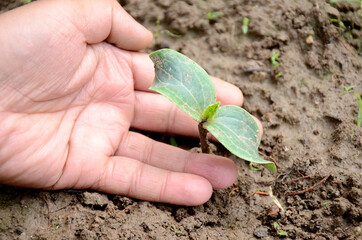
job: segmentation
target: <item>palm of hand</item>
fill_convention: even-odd
[[[11,20],[18,19],[17,24],[22,26],[23,22],[18,16],[26,17],[27,9],[19,9],[19,13],[0,18],[0,27],[10,35],[23,41],[7,41],[3,39],[4,34],[0,34],[0,41],[5,50],[5,58],[0,59],[0,95],[7,97],[0,100],[0,183],[20,186],[51,189],[74,188],[90,188],[111,193],[122,194],[142,199],[189,205],[196,205],[205,202],[211,196],[212,188],[224,188],[233,182],[237,173],[234,163],[226,158],[201,154],[194,154],[154,141],[139,134],[129,131],[130,126],[152,131],[160,131],[197,136],[197,125],[162,96],[147,91],[154,76],[152,62],[145,54],[122,50],[102,40],[113,42],[121,48],[136,50],[144,48],[151,41],[151,36],[127,14],[120,7],[114,0],[86,3],[87,10],[71,4],[82,5],[82,1],[42,1],[31,4],[34,16],[42,16],[45,12],[35,12],[52,9],[56,12],[53,18],[33,18],[33,25],[19,33]],[[218,80],[217,83],[224,92],[219,93],[219,100],[228,104],[241,104],[242,96],[238,89]],[[80,8],[83,12],[68,16],[57,15],[60,9],[51,4],[63,4],[65,14]],[[109,29],[110,23],[119,22],[121,27]],[[78,14],[83,14],[87,20],[85,25]],[[123,29],[133,30],[125,35]]]
[[[104,163],[110,156],[114,155],[122,139],[128,131],[134,112],[134,96],[133,77],[129,61],[131,55],[106,43],[88,45],[79,38],[75,37],[75,41],[69,44],[57,45],[44,50],[42,43],[39,47],[43,48],[35,63],[25,61],[18,64],[30,69],[17,77],[15,82],[9,84],[24,85],[31,79],[35,79],[25,87],[11,92],[11,102],[7,102],[10,111],[4,117],[12,130],[7,151],[12,157],[3,171],[9,172],[7,183],[31,187],[54,188],[74,187],[78,188],[97,187],[99,178],[97,171],[104,168],[98,165]],[[43,72],[28,65],[44,66]],[[82,181],[82,175],[88,175],[87,181]],[[31,55],[36,54],[37,49],[33,47]],[[65,36],[80,34],[71,32]],[[15,90],[16,86],[8,86]]]

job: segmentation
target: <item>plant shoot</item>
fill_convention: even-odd
[[[150,89],[155,91],[163,95],[178,106],[182,110],[198,122],[201,146],[203,153],[209,153],[207,134],[209,132],[232,153],[237,156],[251,162],[264,165],[264,167],[274,173],[276,172],[276,167],[274,163],[263,159],[259,156],[258,149],[261,138],[260,130],[254,118],[246,111],[240,107],[231,105],[220,106],[220,102],[216,102],[216,91],[211,79],[204,69],[190,59],[178,52],[170,49],[161,49],[150,54],[150,58],[154,62],[156,74],[154,81]]]
[[[242,28],[243,34],[247,34],[248,30],[249,18],[245,17],[243,19],[243,23]]]

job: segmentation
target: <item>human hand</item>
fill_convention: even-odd
[[[56,0],[52,1],[38,1],[0,15],[0,105],[0,184],[47,189],[93,189],[114,194],[120,194],[146,200],[185,205],[199,205],[208,200],[213,190],[228,187],[235,179],[238,173],[235,164],[227,158],[212,155],[191,153],[150,139],[138,133],[129,131],[130,127],[151,131],[197,136],[197,124],[165,98],[148,90],[154,76],[153,64],[146,54],[135,52],[149,46],[153,35],[130,17],[116,1]],[[219,100],[224,104],[242,105],[242,93],[235,87],[220,80],[214,79]]]

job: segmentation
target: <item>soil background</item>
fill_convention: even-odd
[[[0,186],[0,239],[279,239],[362,239],[362,191],[361,187],[362,149],[362,128],[356,126],[358,103],[356,96],[352,93],[341,96],[345,86],[355,85],[354,90],[362,96],[362,60],[361,55],[362,35],[361,4],[357,2],[344,2],[332,3],[328,1],[286,0],[173,1],[169,0],[124,0],[120,3],[137,20],[158,35],[147,52],[164,47],[175,49],[195,60],[209,73],[232,83],[241,88],[245,96],[244,108],[261,120],[265,129],[259,150],[266,156],[274,158],[280,166],[277,174],[273,175],[264,170],[258,171],[251,170],[246,162],[228,154],[239,167],[239,177],[232,187],[214,192],[212,198],[202,206],[187,207],[141,201],[125,197],[89,191],[44,191]],[[176,136],[176,140],[180,146],[189,149],[198,146],[198,140]],[[271,186],[285,211],[278,208],[271,197],[253,194],[256,190],[267,192]],[[20,6],[22,2],[18,0],[2,0],[0,4],[1,12]],[[169,142],[171,137],[162,134],[144,133],[158,140]],[[280,66],[273,66],[270,61],[273,49],[281,55],[277,58]],[[307,189],[321,181],[329,177],[315,188],[307,192],[291,196],[286,194]],[[243,17],[250,19],[247,35],[242,33]],[[207,12],[223,12],[219,17],[209,20]],[[221,146],[217,145],[220,154],[228,153]]]

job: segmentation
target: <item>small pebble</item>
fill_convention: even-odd
[[[308,45],[312,45],[314,41],[313,37],[314,36],[310,35],[306,38],[306,42]]]

